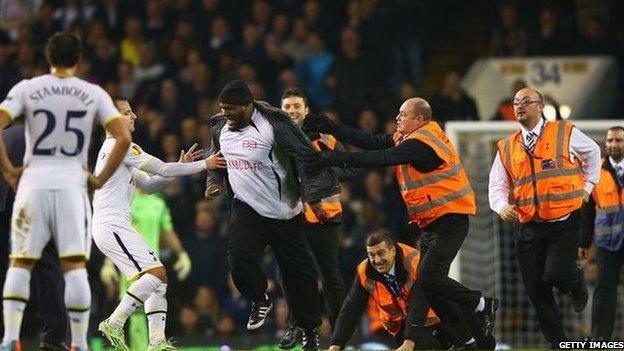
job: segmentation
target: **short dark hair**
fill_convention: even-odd
[[[293,87],[286,90],[285,90],[283,94],[282,93],[281,101],[289,97],[299,97],[303,99],[305,105],[308,106],[308,102],[307,97],[303,90],[297,87]]]
[[[613,132],[617,131],[621,131],[624,132],[624,126],[621,126],[617,125],[619,126],[614,126],[609,128],[608,131],[613,131]]]
[[[390,233],[386,230],[377,230],[369,235],[366,240],[366,245],[368,246],[372,246],[377,245],[383,242],[385,242],[387,246],[394,246],[396,242],[392,237]]]
[[[81,41],[74,33],[66,32],[58,32],[50,37],[46,45],[45,52],[48,63],[52,66],[69,68],[77,65],[80,60],[83,50]]]

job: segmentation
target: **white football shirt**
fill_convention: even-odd
[[[93,201],[93,208],[94,212],[93,219],[93,224],[104,223],[131,223],[131,204],[136,185],[135,179],[139,171],[167,177],[190,175],[206,169],[205,160],[187,163],[166,163],[145,152],[137,145],[132,143],[121,165],[101,188],[95,191]],[[107,138],[99,151],[94,173],[99,174],[104,167],[116,142],[114,138]]]
[[[24,158],[24,170],[20,182],[20,187],[51,189],[64,189],[78,187],[87,188],[87,164],[88,152],[94,119],[104,126],[111,120],[120,116],[109,95],[100,87],[75,77],[60,77],[49,73],[35,78],[22,80],[11,89],[6,98],[0,105],[0,109],[4,110],[13,118],[25,116],[25,134],[26,148]]]
[[[230,130],[226,123],[220,134],[219,140],[221,151],[227,162],[227,171],[228,179],[235,197],[252,207],[256,212],[265,217],[276,219],[291,219],[302,211],[303,207],[298,194],[290,192],[286,183],[287,170],[281,158],[276,154],[274,146],[275,142],[273,129],[269,121],[255,109],[251,119],[253,123],[239,130]]]

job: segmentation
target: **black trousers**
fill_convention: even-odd
[[[592,337],[600,340],[607,341],[611,339],[614,326],[617,303],[617,291],[621,269],[624,262],[624,247],[614,252],[598,246],[596,255],[598,272],[596,287],[593,297],[592,318]]]
[[[338,316],[347,292],[340,270],[338,261],[339,241],[339,236],[340,224],[315,224],[303,223],[303,230],[310,247],[311,252],[323,282],[324,298],[332,327],[335,325],[335,321]],[[297,325],[294,314],[290,313],[290,325]],[[288,305],[291,306],[291,299],[289,295],[285,294]],[[280,272],[280,283],[284,286]]]
[[[301,228],[302,218],[300,214],[289,220],[280,220],[267,218],[260,215],[247,204],[233,198],[231,209],[230,238],[228,246],[228,258],[232,274],[233,282],[241,293],[250,300],[259,301],[263,300],[267,289],[267,281],[260,264],[260,260],[268,244],[272,249],[281,272],[285,291],[291,298],[291,306],[298,326],[304,328],[313,328],[321,324],[320,313],[319,294],[316,281],[316,272],[313,260],[309,253],[307,243]]]
[[[68,342],[68,323],[67,314],[64,302],[64,279],[61,270],[57,251],[52,241],[50,241],[43,251],[41,257],[38,261],[33,271],[32,281],[35,291],[37,307],[43,322],[41,337],[41,341],[56,344]],[[2,288],[8,267],[9,238],[11,217],[13,200],[13,195],[9,194],[7,200],[5,211],[0,212],[0,233],[3,233],[2,248],[2,253],[1,258],[2,262],[0,288]]]
[[[569,218],[563,221],[520,224],[517,239],[516,253],[526,291],[535,309],[540,326],[545,337],[552,345],[556,345],[560,341],[567,339],[563,329],[562,318],[553,294],[553,286],[563,293],[568,293],[573,289],[579,280],[579,271],[576,264],[578,235],[581,224],[581,218],[579,210],[570,214]]]
[[[423,229],[421,248],[422,255],[419,270],[418,283],[425,292],[427,299],[444,324],[457,327],[456,336],[460,341],[468,341],[472,336],[466,325],[466,321],[463,317],[462,310],[473,310],[477,305],[482,294],[478,291],[469,289],[448,276],[451,263],[456,256],[467,235],[469,227],[469,220],[467,215],[459,214],[448,214],[441,217]],[[453,303],[458,306],[452,306],[448,304]]]

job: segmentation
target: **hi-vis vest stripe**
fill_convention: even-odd
[[[596,213],[594,223],[594,227],[595,241],[596,245],[611,251],[618,251],[621,247],[624,241],[624,192],[621,186],[618,185],[611,172],[604,167],[604,163],[609,161],[603,159],[603,167],[601,170],[600,180],[593,190],[592,196],[595,202]]]
[[[380,320],[384,328],[393,336],[397,335],[401,330],[401,328],[408,313],[410,297],[409,293],[417,278],[417,273],[420,261],[420,252],[409,246],[401,243],[397,243],[397,250],[401,250],[403,259],[401,263],[408,273],[406,281],[400,292],[399,296],[394,296],[386,287],[383,283],[369,278],[366,274],[366,269],[369,263],[368,259],[363,260],[358,266],[358,277],[361,286],[368,291],[370,297],[369,300],[376,306]],[[435,324],[438,320],[432,309],[429,309],[425,325]]]
[[[519,131],[498,142],[498,150],[503,164],[511,180],[512,188],[512,200],[518,209],[520,222],[525,223],[535,220],[550,220],[560,218],[581,207],[584,194],[583,187],[583,177],[580,167],[580,163],[572,162],[569,152],[569,144],[573,126],[562,121],[556,122],[548,121],[544,126],[532,152],[524,147],[523,134]]]
[[[340,195],[336,194],[321,200],[321,205],[327,215],[330,222],[335,221],[340,219],[342,212],[342,207],[340,201]],[[321,149],[321,143],[331,150],[335,150],[337,141],[334,137],[328,134],[320,134],[320,138],[316,139],[312,142],[313,147],[319,152]],[[306,203],[304,206],[304,217],[307,223],[314,224],[320,223],[319,219],[315,215],[310,205]]]
[[[476,208],[474,194],[464,170],[460,162],[459,156],[445,134],[436,122],[429,122],[401,140],[399,134],[395,135],[395,143],[398,144],[407,139],[417,139],[430,147],[443,162],[439,168],[429,173],[420,173],[410,164],[399,165],[394,167],[400,189],[410,217],[410,221],[416,222],[421,228],[426,226],[438,218],[448,213],[475,214]]]

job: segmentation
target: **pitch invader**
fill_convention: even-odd
[[[154,193],[167,185],[173,177],[189,175],[208,169],[226,168],[225,159],[216,154],[200,161],[193,161],[203,153],[195,150],[197,143],[187,152],[182,151],[178,163],[166,163],[146,153],[137,144],[132,144],[125,157],[122,164],[107,183],[94,194],[93,238],[97,246],[125,275],[129,281],[135,281],[128,287],[127,292],[109,318],[99,324],[98,328],[115,348],[124,351],[130,350],[125,341],[123,326],[130,315],[143,305],[148,318],[149,340],[148,351],[178,350],[165,338],[165,329],[167,308],[166,293],[168,279],[165,268],[153,250],[133,227],[131,217],[131,205],[135,187],[146,193]],[[134,132],[134,122],[137,118],[127,100],[116,99],[115,103],[122,114],[129,130]],[[99,152],[95,170],[96,175],[103,168],[115,143],[114,139],[106,138]]]
[[[52,73],[21,81],[13,87],[0,106],[0,130],[4,129],[13,119],[23,115],[25,119],[26,147],[23,172],[12,165],[7,156],[5,145],[0,135],[0,167],[6,180],[14,188],[19,184],[14,204],[11,228],[11,262],[6,276],[3,293],[3,311],[5,331],[0,350],[7,351],[21,350],[19,335],[24,310],[30,295],[30,278],[33,267],[47,243],[53,239],[59,253],[65,284],[64,301],[69,314],[73,351],[87,350],[87,335],[91,295],[86,268],[91,246],[91,209],[87,193],[87,183],[97,189],[107,181],[121,162],[131,142],[130,133],[108,94],[100,87],[74,77],[82,52],[81,42],[74,34],[64,32],[54,34],[46,44],[46,57]],[[115,144],[106,163],[96,177],[87,172],[88,147],[95,118],[105,128]]]

